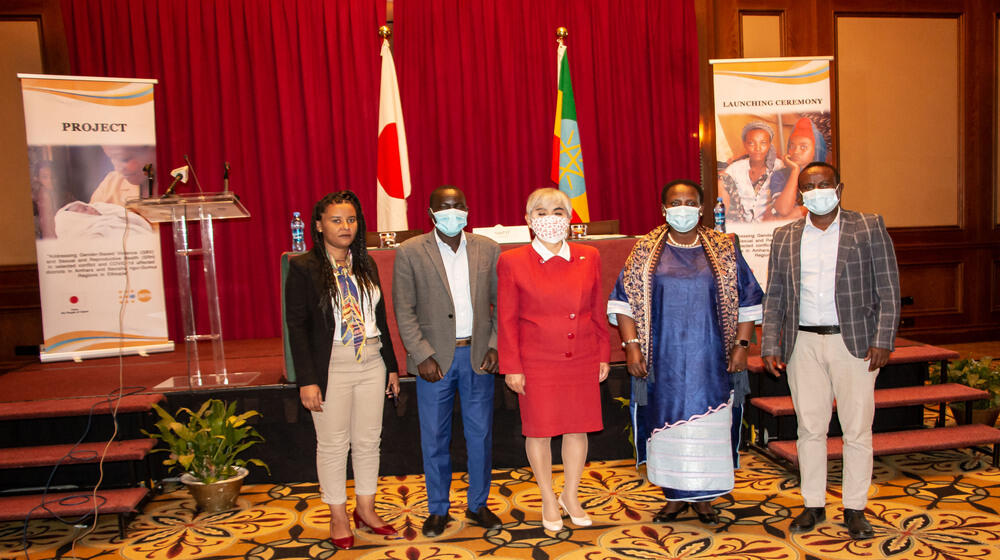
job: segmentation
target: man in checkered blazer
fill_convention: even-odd
[[[835,167],[823,162],[813,162],[805,167],[798,177],[799,196],[810,213],[805,217],[775,230],[770,252],[768,285],[764,302],[762,357],[766,370],[777,377],[786,369],[798,425],[798,451],[801,487],[805,510],[791,522],[791,532],[808,531],[825,519],[827,433],[835,398],[843,435],[843,495],[844,521],[852,539],[872,538],[874,533],[864,514],[872,470],[872,424],[874,412],[874,385],[878,370],[889,361],[900,317],[900,295],[897,265],[893,245],[880,216],[840,209],[840,199],[844,186]]]

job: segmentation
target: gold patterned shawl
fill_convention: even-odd
[[[623,272],[623,284],[636,324],[639,341],[649,374],[645,380],[634,379],[635,397],[638,405],[646,405],[646,382],[652,382],[655,374],[653,361],[649,359],[651,355],[650,324],[652,317],[652,280],[660,259],[669,229],[664,223],[639,239],[626,260]],[[717,306],[718,322],[721,327],[724,348],[730,348],[736,341],[739,309],[737,262],[734,240],[728,235],[699,225],[697,232],[714,276],[717,289]]]

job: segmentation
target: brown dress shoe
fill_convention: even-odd
[[[854,510],[844,508],[844,521],[850,537],[854,540],[870,539],[874,537],[874,532],[872,526],[867,520],[865,516],[864,510]]]
[[[796,517],[792,522],[790,527],[791,532],[795,533],[806,532],[812,530],[818,522],[822,522],[826,519],[825,512],[825,508],[821,507],[806,507],[803,512]]]

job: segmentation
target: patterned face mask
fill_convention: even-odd
[[[563,240],[567,237],[570,221],[569,217],[550,214],[545,216],[530,218],[530,227],[537,237],[543,241],[549,243],[557,243]]]

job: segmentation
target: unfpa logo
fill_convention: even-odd
[[[152,297],[150,290],[146,289],[142,289],[138,290],[130,290],[126,293],[120,290],[118,293],[119,299],[119,303],[132,303],[141,302],[143,303],[151,301]]]

